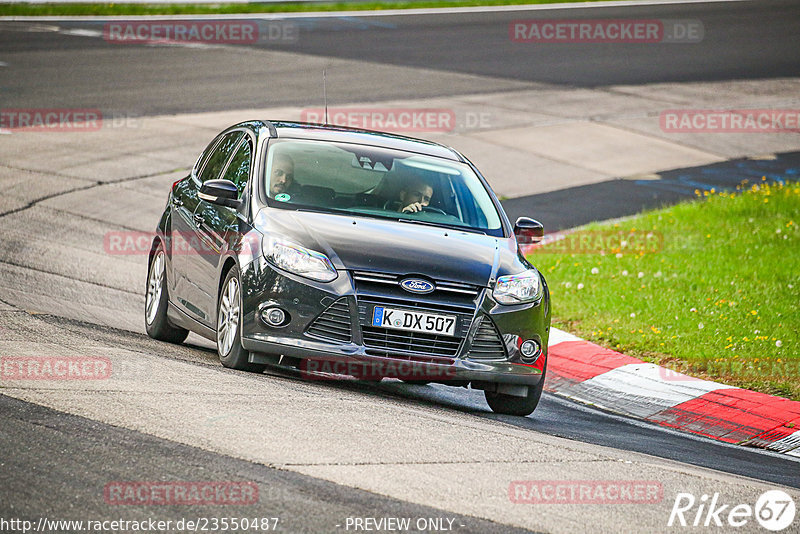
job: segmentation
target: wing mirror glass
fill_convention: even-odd
[[[240,208],[241,202],[238,198],[238,188],[231,180],[216,179],[204,182],[201,187],[198,196],[201,199],[211,203],[236,209]]]
[[[544,238],[544,230],[543,226],[539,221],[526,217],[521,217],[517,219],[514,228],[514,233],[519,245],[523,245],[539,243]]]

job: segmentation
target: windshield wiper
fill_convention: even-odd
[[[415,219],[401,218],[395,219],[400,222],[407,223],[436,227],[441,227],[456,230],[464,231],[472,233],[476,233],[484,235],[489,235],[484,231],[470,227],[443,223],[439,223]]]

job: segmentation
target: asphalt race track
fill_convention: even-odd
[[[800,489],[800,460],[770,452],[723,444],[641,423],[545,394],[535,413],[527,419],[491,414],[479,391],[398,382],[310,381],[276,368],[260,375],[232,372],[220,366],[211,344],[193,335],[180,347],[156,342],[145,336],[142,321],[145,258],[102,255],[104,231],[153,229],[170,183],[182,176],[202,146],[176,140],[187,128],[197,128],[209,140],[216,132],[199,113],[287,106],[320,106],[322,69],[327,69],[330,105],[485,94],[542,88],[601,88],[612,85],[743,80],[760,82],[800,76],[800,3],[789,1],[763,1],[495,12],[286,18],[302,32],[296,41],[239,46],[121,46],[99,38],[105,21],[0,21],[0,107],[5,108],[92,108],[138,117],[175,115],[174,129],[142,132],[175,153],[153,155],[154,170],[131,168],[140,162],[132,149],[100,139],[79,147],[41,133],[22,149],[16,131],[0,140],[0,224],[0,355],[89,355],[111,359],[114,380],[92,383],[0,384],[0,519],[170,519],[209,517],[277,517],[279,532],[348,532],[348,518],[441,518],[457,532],[671,532],[683,529],[665,526],[677,493],[721,494],[728,504],[753,503],[762,492],[777,487]],[[503,200],[511,217],[539,208],[548,228],[568,228],[593,220],[620,216],[692,196],[695,184],[736,185],[740,176],[771,172],[795,175],[800,164],[799,152],[786,152],[767,162],[728,162],[664,172],[659,183],[621,179]],[[508,22],[532,18],[604,18],[702,20],[705,39],[697,44],[631,45],[557,45],[556,49],[511,46]],[[655,480],[664,486],[663,500],[653,505],[528,505],[511,502],[508,493],[512,480]],[[113,506],[103,495],[112,481],[167,481],[251,481],[260,488],[255,505]],[[72,173],[76,154],[101,154],[103,175]],[[64,171],[44,171],[39,163],[64,167]],[[755,521],[736,532],[759,532]],[[593,209],[581,207],[591,197]]]
[[[3,106],[22,107],[43,102],[53,107],[92,107],[141,114],[194,112],[271,106],[321,104],[321,70],[327,67],[330,106],[346,103],[508,90],[531,84],[552,84],[583,87],[690,80],[765,79],[800,75],[797,59],[800,38],[796,30],[800,7],[793,1],[763,1],[549,11],[524,14],[513,12],[437,15],[302,18],[287,19],[299,27],[297,42],[268,42],[252,48],[274,52],[266,57],[249,50],[205,49],[201,55],[193,48],[128,47],[77,34],[48,34],[46,22],[37,30],[14,25],[0,33],[0,49],[21,59],[13,79],[1,74]],[[627,44],[622,55],[614,45],[557,44],[556,54],[548,47],[517,46],[508,39],[508,24],[514,20],[540,18],[623,18],[700,20],[706,33],[702,42],[694,44]],[[102,32],[105,21],[59,24]],[[424,71],[392,69],[388,66],[420,68]],[[52,51],[45,56],[34,54],[44,49]]]
[[[633,215],[644,209],[653,209],[696,197],[696,190],[707,191],[713,188],[717,190],[733,190],[745,180],[754,181],[766,176],[772,179],[800,175],[800,152],[791,152],[776,155],[775,159],[765,160],[737,159],[721,163],[688,168],[676,169],[662,173],[659,180],[633,180],[619,179],[509,199],[503,202],[504,209],[511,220],[528,213],[535,213],[548,229],[568,229],[594,221],[618,218]],[[587,205],[586,198],[591,198],[592,202]]]

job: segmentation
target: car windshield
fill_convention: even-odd
[[[263,183],[270,206],[287,209],[304,209],[382,218],[475,231],[497,236],[503,236],[501,219],[489,193],[469,166],[462,163],[414,153],[363,145],[301,140],[271,140]]]

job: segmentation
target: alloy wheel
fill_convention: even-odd
[[[164,251],[158,251],[153,261],[149,276],[146,297],[146,316],[147,324],[152,324],[155,319],[158,309],[161,296],[165,270]]]
[[[218,317],[217,340],[220,354],[225,355],[229,353],[232,347],[238,333],[239,317],[240,310],[239,303],[239,284],[237,278],[231,278],[228,282],[221,300]]]

